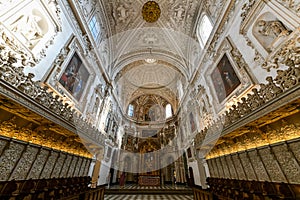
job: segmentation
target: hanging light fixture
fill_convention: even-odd
[[[146,63],[151,64],[155,63],[158,61],[153,57],[152,52],[152,47],[149,48],[150,54],[151,55],[147,58],[145,60]]]

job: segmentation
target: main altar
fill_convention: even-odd
[[[159,186],[161,181],[160,180],[160,174],[159,165],[160,165],[158,153],[156,151],[158,148],[157,144],[155,139],[148,139],[147,141],[143,142],[140,146],[140,161],[141,173],[138,174],[138,184],[141,186]]]
[[[138,185],[139,184],[141,186],[159,186],[160,184],[160,176],[151,176],[143,175],[139,175]]]

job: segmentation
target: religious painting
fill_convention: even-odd
[[[192,134],[196,129],[196,126],[194,117],[193,113],[191,113],[189,114],[190,126]]]
[[[75,99],[79,100],[84,90],[87,83],[89,77],[89,73],[87,69],[80,58],[77,53],[74,53],[71,59],[67,65],[59,80],[59,82]]]
[[[193,157],[192,156],[192,152],[190,146],[187,150],[188,159],[189,158]]]
[[[230,62],[226,54],[224,54],[224,55],[221,59],[217,65],[217,66],[213,71],[211,75],[211,78],[218,98],[219,102],[221,102],[233,92],[241,83]]]
[[[153,137],[153,138],[157,138],[157,132],[159,131],[155,130],[142,130],[142,137],[146,138]]]

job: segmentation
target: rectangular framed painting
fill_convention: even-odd
[[[146,129],[148,130],[142,130],[142,137],[145,138],[151,138],[149,137],[157,138],[158,134],[157,136],[158,130],[152,130],[154,129],[150,130]]]
[[[195,130],[196,132],[196,125],[193,113],[191,112],[190,111],[189,118],[191,132],[192,134]]]
[[[232,105],[244,95],[250,91],[256,81],[249,67],[242,54],[239,50],[235,45],[233,41],[230,37],[226,37],[221,44],[216,52],[214,57],[211,61],[213,67],[207,69],[206,73],[207,81],[212,91],[212,97],[217,100],[213,101],[213,106],[217,112],[224,112],[228,107],[228,105]]]
[[[235,71],[226,54],[225,53],[218,63],[216,67],[213,71],[211,75],[212,82],[215,89],[218,100],[221,102],[227,98],[241,83]]]
[[[79,101],[87,84],[88,79],[90,74],[89,73],[86,67],[79,56],[75,51],[68,63],[63,72],[60,76],[59,81],[59,82],[65,90],[69,93],[78,101]]]

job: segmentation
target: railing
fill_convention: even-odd
[[[259,181],[238,180],[234,179],[216,178],[207,178],[207,182],[210,187],[210,190],[216,198],[215,199],[237,200],[246,199],[257,199],[261,200],[278,199],[287,199],[300,200],[300,184],[292,184],[275,182]]]
[[[36,200],[34,199],[45,200],[80,200],[104,200],[104,185],[93,189],[88,187],[91,180],[91,177],[74,177],[72,178],[63,178],[41,179],[17,180],[8,181],[4,181],[0,182],[0,199],[3,200],[17,199]]]
[[[208,190],[204,190],[198,187],[194,187],[196,186],[192,187],[194,195],[194,200],[213,200],[213,196],[212,192],[211,192]]]
[[[81,200],[104,200],[104,198],[105,186],[99,186],[96,188],[91,188],[87,191],[84,194],[84,198],[78,198]]]

